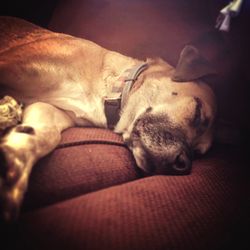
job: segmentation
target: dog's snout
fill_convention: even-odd
[[[150,174],[162,174],[183,175],[191,173],[192,163],[192,152],[191,145],[187,142],[186,131],[172,122],[168,117],[157,113],[155,114],[150,111],[145,113],[136,120],[131,136],[129,138],[131,143],[126,142],[132,150],[138,167]]]

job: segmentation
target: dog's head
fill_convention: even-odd
[[[213,123],[216,110],[214,96],[212,91],[204,82],[192,81],[208,73],[212,73],[210,68],[204,64],[204,60],[200,66],[194,65],[194,61],[201,60],[197,50],[192,47],[186,47],[182,53],[177,67],[174,72],[169,69],[169,65],[163,61],[159,60],[153,64],[144,76],[143,82],[143,86],[130,97],[130,103],[123,113],[130,112],[128,107],[132,106],[136,114],[128,129],[123,134],[124,140],[132,151],[138,167],[149,173],[170,174],[185,174],[189,173],[191,169],[193,156],[195,152],[204,153],[208,150],[212,142]],[[187,65],[192,63],[191,69],[187,69]],[[187,60],[190,59],[185,66],[183,60]],[[191,75],[187,72],[191,70]],[[200,70],[198,68],[202,66]]]

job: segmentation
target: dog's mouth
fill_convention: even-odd
[[[191,173],[192,163],[192,152],[186,141],[183,131],[179,128],[175,127],[171,124],[166,116],[155,116],[147,112],[137,119],[135,123],[130,138],[126,142],[132,151],[139,168],[150,174],[167,174],[182,175]]]

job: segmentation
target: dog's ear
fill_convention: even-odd
[[[174,81],[181,82],[192,81],[211,74],[215,74],[216,72],[210,64],[206,59],[202,57],[198,49],[190,45],[188,45],[184,47],[184,48],[181,52],[179,60],[176,68],[172,76],[172,80]]]

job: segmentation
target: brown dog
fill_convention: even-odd
[[[192,152],[197,151],[203,154],[208,150],[212,141],[212,131],[216,108],[213,92],[205,83],[197,79],[213,72],[193,46],[185,46],[176,69],[160,59],[150,59],[145,62],[125,56],[115,52],[107,50],[89,41],[64,34],[55,33],[19,19],[8,17],[0,17],[0,74],[1,96],[10,95],[24,104],[24,111],[21,124],[14,127],[2,138],[0,146],[0,191],[2,215],[6,220],[12,219],[17,215],[27,187],[29,176],[33,166],[37,160],[52,151],[60,141],[62,130],[74,126],[83,126],[114,127],[115,132],[121,134],[132,152],[139,168],[150,173],[164,173],[185,174],[190,173],[192,161]]]

